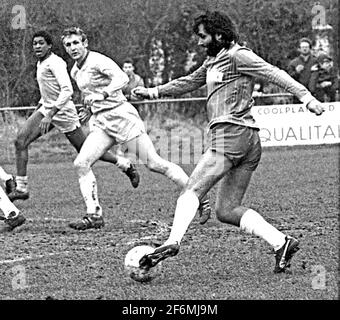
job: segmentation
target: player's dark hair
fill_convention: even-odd
[[[203,25],[207,33],[213,36],[217,34],[221,35],[223,46],[224,48],[228,49],[232,41],[238,41],[239,38],[235,27],[233,23],[229,17],[225,14],[221,13],[217,11],[208,11],[204,14],[202,14],[194,19],[193,29],[194,33],[198,34],[199,29],[198,28],[201,23]]]
[[[34,39],[34,38],[39,37],[45,38],[44,39],[48,45],[53,45],[53,40],[51,34],[44,30],[40,30],[40,31],[35,32],[32,37],[32,43]]]

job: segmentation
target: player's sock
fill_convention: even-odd
[[[191,222],[195,216],[199,205],[199,199],[194,193],[190,191],[186,191],[178,198],[177,203],[173,224],[170,235],[168,239],[163,245],[178,243],[179,244],[184,236],[187,229]]]
[[[97,184],[96,179],[91,169],[90,171],[89,169],[88,173],[80,177],[79,178],[80,189],[87,208],[87,213],[89,214],[93,214],[102,215],[102,212],[101,207],[99,203],[97,192]]]
[[[2,188],[0,186],[0,208],[3,212],[6,218],[8,217],[8,216],[11,212],[15,212],[17,215],[19,212],[19,211],[16,207],[8,198],[6,194]]]
[[[17,176],[16,179],[17,187],[16,187],[18,191],[24,192],[28,192],[28,176]]]
[[[170,162],[167,171],[165,172],[165,176],[166,176],[176,183],[178,185],[183,188],[185,186],[189,179],[187,175],[181,167],[175,164]]]
[[[0,180],[4,182],[8,180],[12,179],[12,175],[6,173],[4,169],[1,166],[0,169]]]
[[[126,171],[130,166],[131,164],[131,160],[122,156],[120,156],[116,154],[117,161],[116,166],[122,170],[122,171]]]
[[[258,236],[262,238],[270,244],[276,250],[280,249],[284,245],[285,241],[285,235],[270,224],[258,213],[252,209],[248,209],[241,218],[240,222],[240,226],[241,230],[254,235]]]

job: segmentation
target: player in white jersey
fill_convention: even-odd
[[[3,221],[0,226],[0,234],[11,231],[15,228],[21,225],[25,222],[25,218],[19,210],[9,199],[6,193],[7,193],[9,193],[15,189],[16,185],[15,180],[13,176],[5,172],[5,171],[0,165],[0,182],[5,183],[6,194],[0,185],[0,210],[3,212],[4,216],[0,215],[0,220],[4,220]]]
[[[186,173],[177,165],[161,158],[157,153],[151,140],[145,130],[144,124],[135,108],[128,102],[122,92],[122,88],[128,83],[128,77],[113,60],[102,54],[88,50],[88,41],[85,33],[79,28],[73,27],[65,30],[62,36],[62,40],[66,51],[75,62],[70,74],[84,95],[85,113],[92,114],[93,129],[88,136],[74,163],[78,173],[81,191],[87,206],[87,215],[80,220],[70,224],[73,229],[101,228],[104,224],[101,207],[98,200],[96,184],[96,179],[90,168],[101,156],[105,151],[115,145],[124,143],[131,154],[135,155],[147,166],[149,170],[163,174],[169,178],[182,188],[188,180]],[[203,200],[199,212],[210,214],[210,208],[208,200],[203,207]]]
[[[16,189],[8,194],[9,199],[12,201],[19,199],[25,200],[29,198],[27,170],[28,156],[28,148],[30,144],[44,134],[55,128],[64,133],[67,138],[79,153],[86,136],[80,125],[78,113],[72,101],[73,88],[67,71],[67,67],[64,60],[52,52],[52,39],[49,33],[43,31],[39,31],[34,34],[32,39],[33,49],[38,60],[37,65],[37,79],[39,86],[41,97],[38,107],[32,115],[27,120],[21,129],[20,129],[15,142],[17,175],[16,179],[17,185]],[[134,166],[129,159],[106,152],[100,159],[115,164],[124,172],[128,175],[133,186],[137,188],[139,181],[139,175]]]

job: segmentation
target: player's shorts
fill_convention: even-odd
[[[146,132],[144,124],[139,115],[136,109],[128,102],[124,102],[124,103],[114,109],[106,110],[96,113],[91,117],[91,132],[96,127],[102,129],[106,134],[115,139],[117,143],[122,144],[127,142],[141,135]]]
[[[248,127],[229,123],[217,123],[210,128],[209,141],[210,150],[223,154],[233,163],[234,167],[241,168],[246,170],[253,171],[257,168],[261,158],[262,150],[260,138],[258,133],[258,129]]]
[[[75,107],[74,106],[72,107],[64,108],[59,111],[58,112],[58,113],[54,115],[51,122],[53,126],[61,132],[63,133],[67,133],[73,131],[77,128],[81,126],[80,124],[78,115]],[[46,109],[43,105],[38,110],[39,112],[45,116],[48,112],[50,110]]]

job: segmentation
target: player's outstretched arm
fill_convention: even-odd
[[[295,80],[286,72],[270,64],[265,61],[260,57],[250,50],[239,50],[235,56],[239,71],[245,74],[255,77],[261,78],[273,83],[296,96],[306,106],[308,110],[316,114],[316,115],[320,115],[324,112],[324,108],[320,102],[312,96],[308,89],[301,84]]]
[[[205,63],[191,74],[173,80],[165,84],[152,88],[138,87],[132,90],[132,94],[138,95],[145,98],[156,99],[160,97],[167,96],[178,96],[195,90],[201,87],[206,84],[206,77],[207,67]]]

